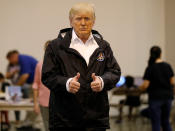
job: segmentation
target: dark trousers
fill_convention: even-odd
[[[15,115],[16,121],[19,121],[20,119],[20,111],[15,111]]]
[[[150,114],[152,126],[152,131],[161,131],[161,127],[163,131],[172,131],[172,129],[169,121],[171,106],[172,100],[149,100],[149,104]]]
[[[106,131],[106,129],[98,129],[84,128],[57,128],[55,129],[50,129],[50,131]]]

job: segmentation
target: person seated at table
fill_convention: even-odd
[[[5,93],[5,91],[8,85],[9,87],[10,84],[9,83],[5,81],[5,77],[4,76],[1,72],[0,74],[0,93]],[[0,117],[1,115],[0,122],[1,124],[3,120],[3,115],[5,118],[5,124],[9,126],[8,112],[9,111],[0,111]],[[4,99],[5,99],[5,98],[4,97]]]
[[[126,94],[127,96],[125,100],[121,100],[119,106],[119,117],[117,121],[116,122],[116,123],[120,123],[122,120],[122,114],[124,105],[126,105],[130,108],[129,109],[128,119],[131,120],[132,116],[132,112],[134,107],[136,107],[140,106],[140,96],[138,95],[134,95],[136,94],[128,93],[132,91],[132,93],[135,89],[135,92],[137,88],[134,84],[134,78],[131,76],[126,76],[126,80],[125,85],[127,89],[127,94]]]

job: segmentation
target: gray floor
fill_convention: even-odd
[[[116,122],[116,118],[111,118],[110,122],[111,126],[111,129],[106,131],[151,131],[151,127],[150,122],[148,119],[137,117],[139,118],[132,119],[134,120],[129,120],[126,118],[125,117],[121,123],[116,123],[115,120]]]
[[[110,122],[111,126],[111,129],[107,130],[108,131],[151,131],[151,125],[150,120],[149,120],[146,118],[140,117],[138,117],[132,120],[128,120],[127,118],[124,118],[122,122],[118,124],[114,121],[116,121],[116,118],[111,118]],[[175,130],[175,122],[171,122],[172,127],[173,131]]]
[[[124,118],[122,122],[117,124],[116,122],[115,124],[116,118],[112,118],[110,119],[111,129],[107,130],[108,131],[151,131],[151,125],[149,120],[145,118],[141,117],[137,117],[131,120],[129,120],[126,118],[128,117]],[[12,122],[11,126],[11,130],[9,131],[16,131],[15,128],[14,124]],[[172,127],[174,131],[175,129],[175,122],[172,122]],[[41,131],[44,131],[43,126],[39,127],[41,128]]]

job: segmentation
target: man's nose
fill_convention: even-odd
[[[81,25],[85,25],[85,19],[82,19],[81,21]]]

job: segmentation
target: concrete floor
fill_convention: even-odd
[[[150,122],[148,119],[139,117],[132,120],[129,120],[126,118],[125,117],[121,123],[116,123],[115,120],[116,122],[116,118],[111,118],[110,122],[111,126],[111,129],[107,130],[108,131],[151,131],[151,127]]]
[[[107,130],[108,131],[151,131],[151,124],[149,120],[145,118],[141,117],[138,117],[134,119],[129,121],[127,118],[124,118],[122,122],[117,124],[116,122],[115,124],[116,118],[115,119],[114,117],[110,119],[111,129]],[[12,122],[11,129],[8,131],[16,131],[14,124]],[[45,131],[44,130],[42,123],[40,127],[41,129],[41,131]],[[175,123],[173,123],[172,126],[173,130],[175,130]]]
[[[111,129],[107,130],[108,131],[149,131],[153,130],[151,128],[151,124],[150,120],[149,120],[146,118],[140,117],[138,117],[134,119],[129,121],[127,118],[124,118],[122,122],[118,124],[114,121],[116,121],[116,118],[111,118],[110,122],[111,126]],[[175,129],[175,122],[173,122],[171,123],[172,127],[172,130],[174,131]]]

